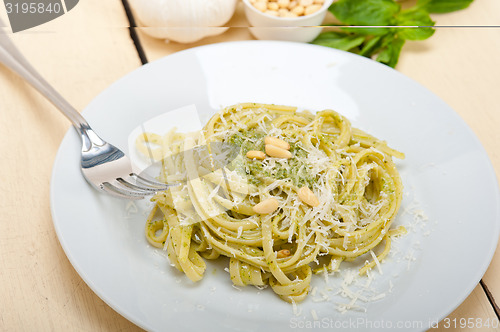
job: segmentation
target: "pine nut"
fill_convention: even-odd
[[[253,6],[258,10],[262,12],[265,12],[267,9],[267,0],[266,2],[262,1],[259,1],[253,4]]]
[[[266,14],[274,16],[285,17],[296,17],[309,15],[314,13],[320,10],[324,4],[325,0],[249,0],[252,6],[258,10]],[[288,12],[283,11],[279,9],[287,9]]]
[[[277,2],[280,8],[287,8],[289,6],[290,2],[290,0],[278,0],[278,2]]]
[[[267,6],[268,10],[273,11],[278,11],[279,7],[278,3],[274,2],[269,2]]]
[[[305,10],[305,15],[309,15],[314,13],[320,10],[322,6],[317,4],[315,5],[311,5],[306,7]]]
[[[262,160],[266,158],[266,154],[264,152],[260,151],[251,150],[246,153],[246,157],[250,159],[255,159]]]
[[[279,16],[282,17],[286,17],[290,12],[289,13],[288,9],[284,8],[280,8],[278,11]]]
[[[319,201],[317,197],[315,195],[307,186],[303,186],[303,187],[299,189],[298,195],[300,200],[306,204],[310,206],[315,207],[319,205]]]
[[[294,7],[296,8],[291,9],[291,13],[292,12],[296,14],[299,15],[299,16],[304,14],[304,10],[305,10],[303,6],[298,5],[298,6]]]
[[[290,250],[286,249],[282,249],[277,252],[277,258],[284,258],[290,256],[291,253]]]
[[[290,147],[289,143],[281,139],[269,136],[265,138],[265,144],[270,144],[283,149],[288,150],[290,149]]]
[[[266,154],[272,157],[279,158],[283,158],[288,159],[292,157],[292,155],[289,151],[276,146],[275,145],[267,144],[265,147]]]
[[[253,205],[253,210],[255,213],[262,214],[268,214],[274,212],[279,206],[279,202],[274,198],[269,198],[263,201],[262,201],[254,206]]]

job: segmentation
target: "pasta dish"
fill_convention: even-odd
[[[367,262],[358,270],[361,276],[385,258],[391,249],[391,237],[407,232],[403,227],[391,228],[402,199],[402,183],[392,158],[404,158],[404,154],[389,147],[385,142],[351,126],[348,119],[333,110],[324,110],[314,114],[307,111],[298,111],[295,107],[248,103],[225,107],[210,119],[201,132],[184,134],[173,130],[162,136],[152,133],[145,133],[136,140],[136,147],[145,154],[152,155],[161,166],[159,179],[165,182],[182,184],[167,191],[157,193],[152,199],[154,206],[148,218],[145,229],[147,239],[153,246],[165,249],[171,263],[193,281],[202,280],[206,267],[205,259],[216,259],[222,256],[228,257],[230,278],[234,285],[270,286],[284,301],[298,303],[307,296],[312,275],[321,271],[329,273],[338,269],[342,261],[362,260]],[[219,155],[225,160],[224,164],[216,165]],[[216,146],[233,147],[225,150]]]

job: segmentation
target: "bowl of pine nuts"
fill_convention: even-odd
[[[245,7],[245,14],[251,26],[250,31],[255,38],[267,40],[280,40],[302,42],[309,42],[316,38],[321,31],[321,26],[328,9],[334,0],[243,0]]]

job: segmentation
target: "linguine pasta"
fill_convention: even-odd
[[[166,249],[171,263],[193,281],[201,280],[206,268],[205,259],[217,259],[220,255],[228,257],[231,281],[238,286],[252,285],[261,286],[269,285],[275,293],[288,302],[301,302],[307,295],[312,274],[326,269],[328,273],[336,270],[341,262],[372,257],[358,272],[363,274],[384,259],[390,251],[391,237],[405,232],[404,228],[390,229],[402,200],[402,183],[392,157],[404,158],[403,154],[388,147],[386,143],[352,126],[345,117],[331,110],[324,110],[315,114],[305,111],[298,112],[295,107],[248,103],[227,107],[213,116],[200,133],[183,134],[172,131],[164,136],[147,133],[138,138],[137,147],[146,154],[146,146],[156,145],[152,154],[161,164],[160,180],[171,183],[177,181],[184,183],[169,191],[157,193],[152,199],[155,204],[147,221],[145,229],[147,239],[153,246]],[[213,157],[205,158],[194,152],[199,146],[211,147],[213,143],[229,144],[237,147],[237,155],[221,167],[213,167]],[[287,146],[278,147],[290,152],[286,154],[265,142],[287,142]],[[280,158],[268,155],[275,150],[287,157]]]

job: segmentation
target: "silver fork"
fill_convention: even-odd
[[[84,176],[91,185],[100,191],[122,198],[140,199],[157,192],[166,190],[174,184],[166,184],[159,182],[148,176],[142,176],[133,172],[129,158],[119,149],[103,140],[95,133],[87,122],[49,83],[44,80],[25,58],[1,29],[3,25],[0,20],[0,62],[5,65],[28,82],[50,101],[70,120],[80,136],[82,141],[81,168]]]

